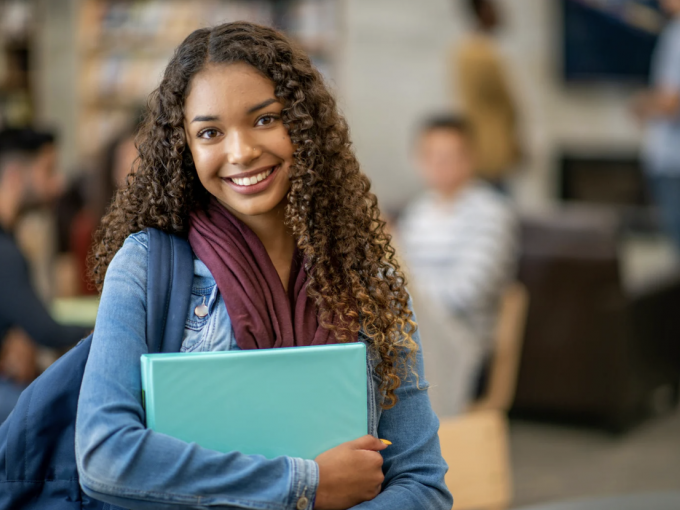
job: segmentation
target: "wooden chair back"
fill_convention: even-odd
[[[470,410],[494,409],[507,412],[511,405],[514,397],[520,361],[529,301],[526,288],[521,283],[517,282],[509,286],[502,298],[494,345],[494,349],[485,393],[476,401],[471,404]]]
[[[458,417],[442,420],[439,432],[442,455],[450,467],[446,477],[446,483],[454,498],[453,510],[499,510],[509,508],[512,496],[512,483],[509,457],[507,417],[502,412],[495,410],[483,410],[467,413]]]

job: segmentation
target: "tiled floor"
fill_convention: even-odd
[[[680,411],[671,415],[646,422],[625,435],[618,437],[592,430],[516,421],[511,422],[511,446],[515,494],[513,506],[583,497],[661,490],[680,490]]]

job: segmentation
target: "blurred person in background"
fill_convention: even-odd
[[[82,328],[62,326],[54,321],[37,295],[31,283],[28,266],[13,237],[13,230],[21,214],[29,209],[50,203],[61,191],[62,185],[60,177],[56,173],[56,148],[53,135],[28,129],[7,129],[0,132],[0,340],[3,344],[0,365],[0,424],[13,407],[20,392],[35,375],[35,343],[49,347],[66,347],[76,343],[88,332]]]
[[[680,251],[680,67],[680,0],[661,0],[661,6],[671,18],[660,37],[653,55],[651,67],[651,84],[649,89],[635,97],[633,104],[634,111],[640,120],[646,124],[646,133],[643,151],[643,159],[653,197],[660,211],[663,223],[675,246]]]
[[[404,259],[410,274],[411,287],[424,340],[423,350],[432,386],[431,395],[433,406],[440,416],[454,415],[462,411],[479,391],[486,359],[491,354],[501,295],[513,278],[516,264],[517,234],[516,217],[507,199],[487,184],[475,177],[475,160],[468,123],[462,118],[450,115],[429,118],[423,125],[416,142],[416,164],[427,191],[408,206],[400,218],[397,231]]]
[[[97,294],[96,289],[88,273],[87,259],[93,245],[93,236],[118,189],[125,186],[127,176],[131,171],[138,154],[135,142],[138,124],[134,124],[120,133],[105,148],[100,166],[100,171],[89,176],[88,196],[84,197],[85,201],[84,207],[76,214],[70,226],[69,246],[75,260],[79,294]]]
[[[474,19],[475,29],[456,48],[454,55],[453,69],[457,78],[462,108],[471,126],[473,145],[476,161],[476,171],[480,177],[492,183],[500,189],[505,189],[507,175],[520,163],[521,153],[517,123],[517,113],[516,102],[510,89],[502,57],[493,36],[502,25],[502,19],[495,3],[491,0],[468,0],[468,6]]]

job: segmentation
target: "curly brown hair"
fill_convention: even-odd
[[[296,149],[290,171],[291,187],[287,197],[286,220],[306,261],[308,276],[308,294],[318,306],[320,325],[335,330],[338,341],[350,341],[361,329],[369,337],[371,346],[380,357],[376,370],[382,381],[381,388],[385,396],[383,408],[391,408],[396,402],[395,391],[414,364],[417,346],[411,335],[416,327],[409,305],[404,276],[401,271],[368,179],[362,172],[352,150],[347,126],[321,76],[304,52],[274,29],[245,22],[237,22],[197,30],[190,34],[176,50],[165,71],[159,87],[151,94],[145,119],[138,138],[139,158],[126,186],[118,192],[97,234],[91,261],[93,276],[99,291],[111,260],[128,235],[150,226],[178,235],[186,236],[190,211],[206,205],[209,195],[199,181],[186,140],[184,126],[184,104],[192,78],[209,64],[247,63],[274,82],[276,96],[283,104],[283,122]],[[339,319],[336,327],[330,322],[334,312]]]

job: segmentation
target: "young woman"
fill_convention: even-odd
[[[438,423],[428,400],[415,324],[404,282],[369,185],[351,151],[348,130],[320,76],[303,53],[275,30],[242,22],[195,31],[179,46],[150,102],[150,108],[140,136],[138,168],[103,221],[94,255],[96,282],[104,287],[93,343],[80,394],[76,435],[76,452],[82,489],[92,497],[128,508],[348,509],[451,509],[452,501],[444,483],[446,465],[441,457],[437,435]],[[263,348],[359,341],[367,343],[373,378],[369,379],[369,435],[331,449],[312,461],[286,457],[271,460],[239,453],[218,453],[145,429],[141,399],[140,356],[146,352],[145,319],[148,242],[144,227],[154,227],[188,238],[195,254],[192,302],[187,314],[182,351],[200,351]],[[392,440],[388,447],[376,437]]]

